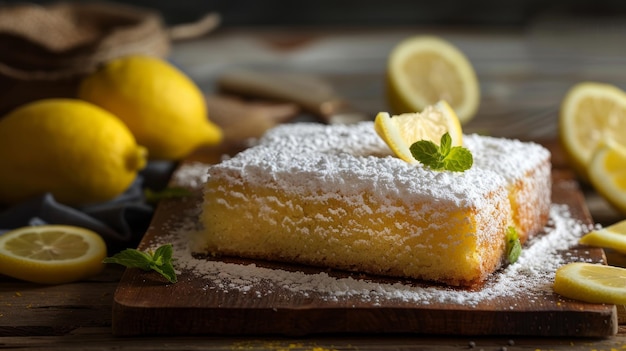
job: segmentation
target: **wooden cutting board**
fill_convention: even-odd
[[[329,299],[324,292],[305,294],[260,283],[246,291],[219,289],[219,279],[202,279],[187,270],[180,272],[177,284],[168,284],[156,274],[127,268],[115,293],[113,311],[113,334],[119,336],[142,335],[260,335],[273,334],[297,336],[324,333],[397,333],[471,335],[510,335],[600,337],[615,335],[618,326],[616,307],[612,305],[590,304],[564,299],[552,293],[540,300],[518,296],[468,306],[431,301],[419,303],[396,300],[367,301],[360,298]],[[200,189],[194,189],[195,195],[184,200],[168,200],[161,203],[155,213],[152,224],[139,246],[140,250],[151,247],[178,225],[196,221],[196,208],[201,200]],[[568,172],[554,171],[553,202],[568,205],[573,218],[587,224],[592,222],[577,184]],[[573,247],[562,252],[563,257],[584,257],[593,262],[605,262],[604,252],[600,249]],[[216,163],[225,150],[205,150],[191,157],[187,162]],[[287,265],[253,262],[259,266],[280,270],[298,270],[312,274],[328,271],[309,267],[291,267]],[[380,283],[389,283],[393,280],[339,272],[330,273],[340,277],[351,276],[355,279],[380,279]],[[228,260],[232,264],[246,265],[251,262]],[[402,284],[421,284],[398,280]]]

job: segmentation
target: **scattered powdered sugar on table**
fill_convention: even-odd
[[[195,231],[202,229],[198,219],[200,208],[195,208],[165,226],[169,235],[159,238],[160,243],[171,242],[174,247],[175,264],[176,269],[190,275],[190,279],[200,279],[206,282],[204,292],[217,291],[247,293],[253,291],[259,297],[280,293],[299,294],[303,297],[308,297],[314,294],[327,301],[340,301],[347,298],[357,298],[375,305],[380,305],[387,301],[397,301],[422,304],[441,303],[475,306],[480,303],[503,297],[537,300],[552,294],[552,284],[556,270],[562,264],[573,261],[590,261],[587,257],[588,253],[583,249],[578,258],[575,250],[569,250],[576,246],[581,235],[591,230],[590,226],[572,217],[566,204],[552,204],[550,211],[550,219],[545,228],[546,233],[533,238],[526,244],[518,261],[495,273],[483,287],[475,291],[465,290],[424,284],[418,285],[399,279],[397,283],[382,283],[350,276],[341,278],[332,276],[325,272],[311,274],[295,271],[260,267],[254,264],[227,263],[222,261],[202,258],[197,258],[192,255],[194,244],[191,239]],[[569,255],[563,254],[563,250],[568,250]]]

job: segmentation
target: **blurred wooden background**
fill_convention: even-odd
[[[161,12],[168,24],[194,21],[203,14],[209,12],[219,12],[223,17],[223,26],[274,26],[278,25],[295,26],[367,26],[436,25],[487,26],[523,26],[539,16],[567,15],[582,16],[605,16],[626,13],[626,2],[618,0],[511,0],[507,1],[489,0],[466,1],[462,0],[389,0],[385,1],[367,0],[330,0],[306,1],[276,0],[210,0],[206,1],[186,0],[113,0],[117,2],[155,9]],[[27,2],[44,4],[56,2],[60,0],[3,0],[0,4]]]

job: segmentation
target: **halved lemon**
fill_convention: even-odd
[[[589,179],[595,190],[617,209],[626,215],[626,147],[619,146],[617,143],[612,145],[606,145],[599,147],[593,155],[591,159],[587,170]],[[626,128],[622,132],[626,134]]]
[[[480,90],[477,77],[472,65],[463,53],[453,44],[442,38],[434,36],[418,36],[405,39],[395,46],[388,59],[387,76],[387,98],[392,114],[398,114],[422,111],[425,107],[434,104],[440,100],[446,100],[456,112],[461,123],[466,123],[474,117],[479,106]]]
[[[626,254],[626,220],[624,220],[607,227],[591,231],[580,238],[579,243],[586,245],[592,246],[612,249],[623,254]]]
[[[595,264],[579,262],[574,262],[560,267],[556,272],[553,289],[556,293],[569,298],[592,303],[602,303],[624,305],[626,304],[626,269],[617,267]]]
[[[59,225],[44,225],[19,228],[0,235],[0,273],[12,277],[27,281],[44,284],[58,284],[71,282],[87,278],[101,272],[104,266],[102,261],[107,255],[107,246],[99,234],[87,229],[73,226]]]
[[[582,82],[571,88],[565,96],[561,105],[559,121],[559,134],[564,150],[572,165],[582,179],[588,180],[588,167],[594,153],[601,143],[608,144],[616,143],[626,147],[626,93],[617,87],[607,84],[592,82]]]
[[[429,140],[439,145],[442,136],[447,132],[450,134],[452,141],[452,146],[462,146],[462,129],[461,124],[455,112],[446,101],[439,101],[434,105],[428,106],[420,113],[409,113],[393,116],[386,112],[381,112],[376,116],[374,125],[377,133],[387,144],[396,156],[409,163],[416,163],[417,161],[410,152],[410,146],[414,143],[420,140]]]

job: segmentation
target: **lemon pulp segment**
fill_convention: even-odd
[[[416,161],[410,150],[410,146],[414,143],[421,140],[429,140],[439,145],[441,136],[447,132],[450,134],[453,146],[458,146],[462,145],[462,131],[460,121],[452,108],[444,101],[439,101],[436,105],[428,106],[420,113],[408,113],[394,116],[390,116],[388,112],[382,112],[377,115],[375,121],[374,126],[377,133],[386,143],[396,156],[409,163],[415,163]]]
[[[571,162],[574,168],[583,180],[588,180],[588,168],[593,155],[599,147],[616,144],[626,148],[626,93],[612,85],[593,82],[582,82],[571,88],[567,93],[562,102],[559,120],[559,134],[565,153]]]
[[[422,111],[427,105],[432,105],[441,100],[445,100],[452,106],[462,124],[472,119],[477,111],[480,98],[480,90],[477,77],[472,64],[459,49],[445,39],[433,36],[418,36],[405,39],[396,46],[389,55],[387,70],[387,96],[389,105],[393,114],[409,113]]]
[[[13,230],[0,236],[0,273],[16,278],[37,283],[48,284],[57,284],[71,282],[92,276],[100,272],[104,267],[102,261],[106,256],[107,250],[104,240],[96,233],[84,228],[62,225],[45,225],[39,226],[25,227]]]

